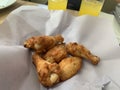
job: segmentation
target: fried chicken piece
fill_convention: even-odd
[[[32,59],[33,57],[33,63],[35,64],[39,79],[42,85],[47,86],[45,87],[49,87],[53,86],[53,85],[58,83],[60,79],[59,74],[60,76],[61,71],[59,65],[55,63],[52,63],[52,64],[48,62],[43,59],[37,54],[35,54],[37,53],[33,54]]]
[[[82,45],[75,43],[70,43],[66,45],[66,49],[68,53],[74,56],[81,57],[86,59],[90,61],[91,61],[92,64],[97,65],[99,63],[100,59],[99,57],[94,55],[86,48]]]
[[[56,45],[60,43],[63,43],[64,39],[61,35],[58,35],[54,36],[35,36],[30,38],[24,42],[24,47],[32,49],[39,53],[41,53],[45,52]]]
[[[82,64],[82,59],[78,57],[66,57],[68,58],[64,58],[59,64],[61,70],[61,74],[60,77],[61,81],[64,81],[70,78],[76,74],[81,68]]]
[[[62,44],[58,45],[52,48],[44,55],[44,59],[49,62],[54,63],[54,62],[59,63],[63,58],[67,57],[67,53],[66,49],[65,44]]]

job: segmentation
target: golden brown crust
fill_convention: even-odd
[[[50,49],[56,45],[60,43],[63,43],[64,39],[61,35],[58,35],[54,36],[38,36],[27,39],[24,43],[24,47],[33,49],[34,50],[39,53],[41,53],[45,52]]]
[[[84,58],[90,61],[91,61],[91,63],[95,65],[99,63],[100,59],[98,56],[94,55],[86,48],[82,45],[75,43],[70,43],[66,45],[67,52],[72,55],[75,56]]]
[[[63,58],[67,57],[67,53],[66,49],[65,44],[62,44],[58,45],[52,48],[44,55],[44,59],[49,62],[54,63],[54,62],[59,63]]]
[[[34,65],[35,65],[39,80],[43,86],[50,87],[60,82],[60,81],[64,81],[72,77],[73,76],[81,69],[82,65],[82,58],[84,58],[90,61],[95,65],[99,63],[100,59],[99,57],[94,55],[85,47],[84,46],[77,43],[68,43],[67,46],[64,42],[63,44],[64,39],[61,35],[58,35],[54,36],[38,36],[32,37],[25,41],[24,43],[24,47],[31,49],[33,49],[34,53],[32,56]]]
[[[61,71],[60,79],[63,81],[68,79],[72,77],[74,75],[81,69],[82,63],[82,59],[78,57],[68,57],[64,59],[59,63],[59,64]]]
[[[35,54],[37,53],[33,54],[32,59],[33,57],[33,61],[36,67],[39,77],[39,79],[42,85],[49,87],[54,85],[54,84],[58,83],[60,79],[59,76],[61,72],[59,65],[55,63],[52,64],[48,62],[43,59],[37,54]]]
[[[36,42],[34,42],[37,37],[32,37],[28,39],[24,42],[24,47],[31,49],[35,48],[34,47],[34,43]]]

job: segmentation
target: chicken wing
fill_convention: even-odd
[[[59,63],[63,58],[67,57],[67,53],[66,49],[65,44],[62,44],[58,45],[52,48],[44,55],[44,59],[49,62],[54,63],[54,62]]]
[[[99,63],[100,59],[99,57],[94,55],[86,48],[82,45],[75,43],[70,43],[66,45],[66,49],[68,53],[74,56],[81,57],[86,59],[90,61],[91,61],[91,63],[95,65]]]
[[[32,59],[33,57],[33,62],[36,67],[36,71],[37,69],[39,79],[42,85],[49,87],[50,87],[59,82],[60,78],[59,76],[61,72],[59,65],[55,63],[52,63],[52,64],[48,62],[43,59],[37,54],[35,54],[37,53],[33,54]]]
[[[74,75],[80,70],[82,65],[82,61],[81,58],[77,57],[68,57],[64,59],[59,63],[59,64],[61,71],[60,77],[61,81],[62,81],[66,80],[70,78]]]
[[[24,47],[32,49],[39,53],[47,52],[45,51],[48,50],[56,45],[60,43],[63,43],[64,39],[61,35],[58,35],[54,36],[35,36],[28,39],[24,42]]]

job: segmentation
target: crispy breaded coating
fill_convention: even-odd
[[[33,54],[32,59],[33,57],[33,63],[35,64],[36,68],[39,78],[40,81],[42,85],[49,87],[50,87],[59,82],[60,78],[59,76],[61,72],[59,65],[55,63],[52,63],[52,64],[48,62],[43,59],[37,54],[35,54],[37,53]]]
[[[78,57],[68,57],[64,59],[63,59],[59,64],[61,70],[61,74],[60,77],[61,81],[67,80],[68,79],[75,75],[81,68],[82,64],[82,59]]]
[[[65,44],[62,44],[58,45],[52,48],[44,55],[44,59],[49,62],[54,63],[54,62],[59,63],[63,58],[67,57],[67,53],[66,49]]]
[[[37,36],[35,37],[35,36],[28,39],[24,42],[24,47],[31,49],[34,49],[35,39],[39,38]]]
[[[82,45],[75,43],[68,43],[66,46],[67,52],[72,55],[75,56],[84,58],[90,61],[91,61],[91,63],[95,65],[99,63],[100,59],[98,56],[92,54],[87,48]]]
[[[41,53],[45,52],[50,49],[56,45],[60,43],[63,43],[64,39],[61,35],[57,35],[55,36],[35,36],[28,39],[24,42],[24,47],[32,49],[39,53]]]
[[[66,44],[62,41],[64,41],[64,39],[61,35],[57,35],[55,36],[35,36],[28,39],[24,42],[24,47],[28,48],[33,50],[33,56],[32,54],[33,64],[35,65],[37,73],[38,73],[38,78],[41,84],[46,87],[51,87],[60,82],[69,79],[75,75],[81,69],[82,65],[82,59],[84,58],[90,61],[92,64],[97,65],[99,63],[100,59],[98,56],[94,55],[84,46],[75,42],[73,42]]]

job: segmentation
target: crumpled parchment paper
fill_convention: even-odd
[[[120,48],[118,42],[114,33],[114,28],[111,22],[107,19],[102,17],[82,16],[74,16],[69,13],[66,11],[51,11],[35,6],[22,6],[10,14],[2,25],[0,25],[0,90],[55,90],[102,90],[103,87],[104,89],[105,90],[120,90],[120,78],[119,80],[120,72]],[[46,88],[41,85],[38,80],[37,75],[37,74],[33,65],[32,66],[31,54],[28,50],[23,47],[23,43],[26,38],[36,35],[55,35],[57,34],[61,34],[64,38],[66,43],[71,42],[77,42],[84,45],[86,47],[94,54],[99,56],[101,59],[100,63],[96,66],[92,65],[88,62],[85,60],[83,61],[83,65],[81,70],[74,76],[70,79],[66,81],[60,83],[51,88]]]

